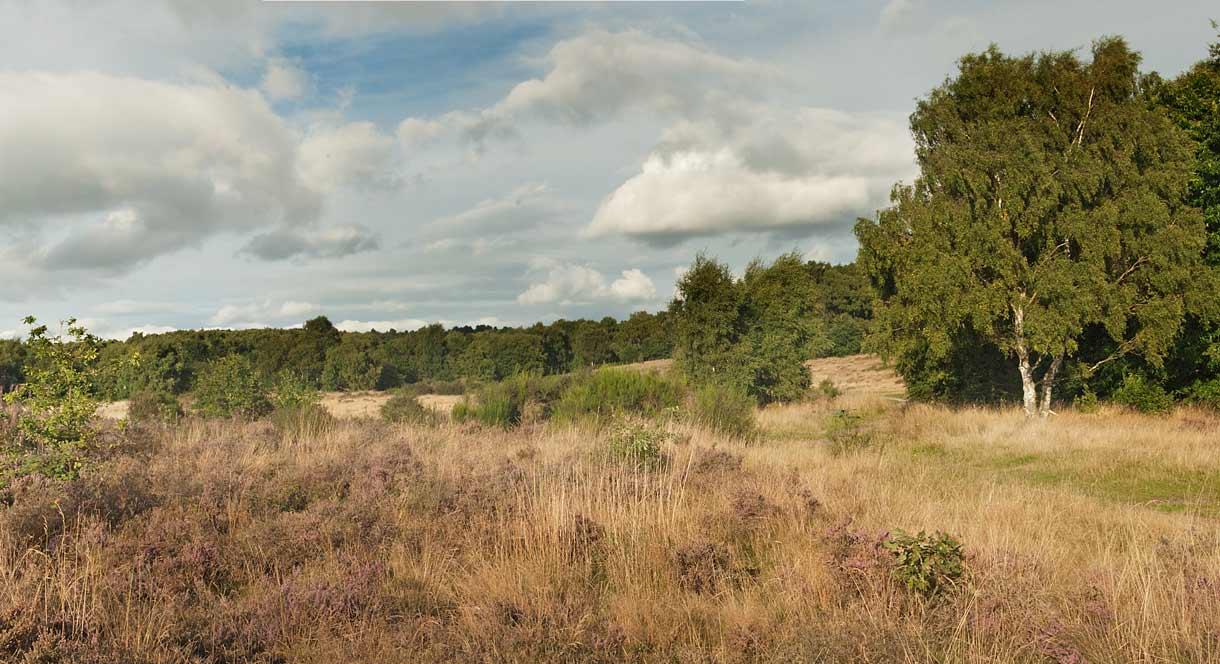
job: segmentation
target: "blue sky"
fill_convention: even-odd
[[[1209,2],[1186,0],[1164,4],[1074,1],[989,2],[937,0],[572,3],[294,3],[103,0],[94,3],[0,0],[0,311],[0,335],[16,335],[26,313],[49,321],[76,315],[104,335],[195,327],[289,326],[323,313],[346,329],[409,328],[430,322],[519,324],[564,317],[616,315],[665,307],[679,272],[702,249],[741,269],[751,258],[796,249],[815,259],[853,260],[852,221],[883,205],[892,183],[915,176],[906,121],[916,99],[952,73],[956,57],[994,42],[1008,52],[1086,48],[1099,35],[1122,34],[1145,55],[1145,67],[1171,76],[1202,57],[1213,38]]]

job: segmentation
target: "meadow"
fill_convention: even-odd
[[[811,362],[816,397],[758,410],[753,436],[723,435],[666,411],[649,419],[528,422],[510,430],[468,422],[391,423],[368,417],[338,418],[296,428],[258,421],[186,419],[174,425],[109,429],[104,460],[65,487],[33,475],[10,486],[0,516],[0,662],[795,662],[1220,662],[1220,454],[1215,443],[1220,416],[1186,406],[1159,417],[1104,406],[1093,414],[1064,410],[1047,419],[1027,418],[1017,409],[952,408],[906,402],[900,381],[872,356]],[[918,592],[897,572],[895,541],[919,533],[947,532],[963,548],[962,573],[943,577],[936,592]],[[624,442],[643,445],[656,454],[621,454]]]

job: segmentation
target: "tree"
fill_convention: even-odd
[[[1094,330],[1114,341],[1108,354],[1079,368],[1086,374],[1127,354],[1139,354],[1155,364],[1166,355],[1180,326],[1202,269],[1201,256],[1205,238],[1202,216],[1185,201],[1193,165],[1191,140],[1148,100],[1146,86],[1138,71],[1140,58],[1120,38],[1098,40],[1087,64],[1069,52],[1007,57],[994,48],[962,58],[958,74],[919,102],[911,122],[920,174],[912,186],[896,186],[891,207],[857,223],[861,266],[868,272],[878,295],[874,344],[890,356],[925,353],[935,362],[959,352],[954,343],[964,335],[1001,350],[1020,375],[1024,412],[1045,415],[1050,411],[1054,385],[1066,361],[1075,360],[1081,337]]]
[[[94,392],[100,341],[72,318],[63,322],[68,337],[50,336],[46,325],[36,325],[36,319],[31,316],[23,320],[30,328],[26,342],[30,361],[25,370],[25,382],[4,397],[6,402],[21,406],[18,427],[25,442],[31,449],[18,450],[24,469],[64,479],[75,478],[83,463],[83,452],[91,437],[91,418],[99,405]]]
[[[24,370],[26,359],[26,347],[18,340],[0,340],[0,395],[6,393],[24,381]]]
[[[748,266],[741,281],[742,305],[740,310],[742,335],[738,345],[738,371],[742,372],[740,382],[747,386],[747,392],[761,403],[796,400],[809,388],[810,374],[804,363],[811,355],[813,345],[822,333],[824,310],[820,307],[818,289],[797,252],[781,255],[769,267],[756,260]]]
[[[232,354],[213,361],[201,373],[196,384],[194,406],[200,414],[210,417],[236,417],[252,419],[265,415],[273,409],[265,384],[249,359],[242,355]]]
[[[678,294],[670,304],[669,311],[672,317],[675,340],[674,357],[677,366],[696,383],[713,382],[730,370],[734,361],[734,347],[741,334],[740,308],[741,304],[739,289],[727,266],[700,253],[677,283]]]

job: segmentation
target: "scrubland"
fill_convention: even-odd
[[[105,459],[67,484],[26,477],[9,489],[0,512],[0,660],[16,662],[757,662],[1112,662],[1220,661],[1220,417],[1188,408],[1160,418],[1109,410],[1030,421],[1015,411],[905,404],[898,381],[869,357],[814,363],[815,384],[828,377],[840,393],[760,410],[755,438],[728,438],[667,414],[650,421],[528,423],[510,431],[468,423],[392,424],[372,419],[339,419],[302,432],[262,422],[186,420],[172,427],[135,427],[106,433]],[[885,545],[897,531],[946,531],[963,545],[965,573],[933,596],[913,592],[894,574],[894,555]],[[653,437],[661,454],[641,460],[611,453],[623,427]]]

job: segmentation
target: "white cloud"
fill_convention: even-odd
[[[298,99],[306,93],[312,84],[309,74],[293,64],[283,60],[269,60],[264,75],[260,83],[260,87],[270,99],[277,101]]]
[[[776,75],[773,69],[757,62],[725,57],[695,45],[679,41],[661,39],[637,30],[614,32],[595,30],[557,43],[544,58],[549,67],[545,76],[518,83],[505,97],[492,106],[475,111],[453,111],[435,119],[408,118],[399,125],[398,137],[408,143],[432,140],[447,130],[456,130],[466,140],[479,145],[489,138],[517,136],[517,123],[532,119],[581,127],[609,120],[635,109],[687,117],[714,116],[727,121],[735,99],[757,91]]]
[[[760,108],[751,123],[729,129],[708,123],[682,123],[672,128],[636,174],[603,200],[586,232],[593,236],[621,234],[659,242],[671,242],[694,236],[736,232],[808,229],[821,225],[843,225],[881,205],[894,181],[911,175],[914,170],[910,139],[896,118],[853,115],[832,110],[807,108],[789,112]]]
[[[300,172],[304,181],[319,190],[328,191],[343,186],[371,189],[387,189],[396,187],[401,183],[392,171],[395,152],[394,138],[380,132],[372,122],[353,122],[334,126],[323,125],[312,128],[300,147]]]
[[[888,31],[898,30],[908,25],[916,9],[916,0],[889,0],[880,13],[879,23],[882,29]]]
[[[620,302],[647,301],[656,297],[656,288],[650,278],[638,269],[624,270],[620,278],[608,285],[604,276],[593,268],[583,265],[545,260],[537,262],[534,269],[546,271],[545,279],[533,283],[517,297],[517,303],[531,305],[558,303],[562,304],[585,303],[597,300],[612,300]]]
[[[272,224],[297,225],[317,218],[322,198],[296,176],[297,137],[269,107],[259,92],[221,85],[182,85],[94,73],[0,72],[0,153],[10,157],[0,160],[0,224],[44,238],[54,230],[57,237],[27,258],[33,266],[51,269],[84,269],[120,271],[181,248],[200,244],[206,237],[223,232],[237,232]]]
[[[343,331],[352,332],[386,331],[392,329],[403,331],[415,330],[429,325],[428,320],[407,319],[370,321],[352,320],[344,320],[334,325],[336,328]]]
[[[239,304],[228,304],[223,306],[212,316],[208,319],[209,323],[218,326],[241,327],[257,327],[266,325],[263,321],[292,321],[299,323],[299,319],[313,315],[321,311],[317,305],[307,302],[287,301],[277,306],[268,301]]]

